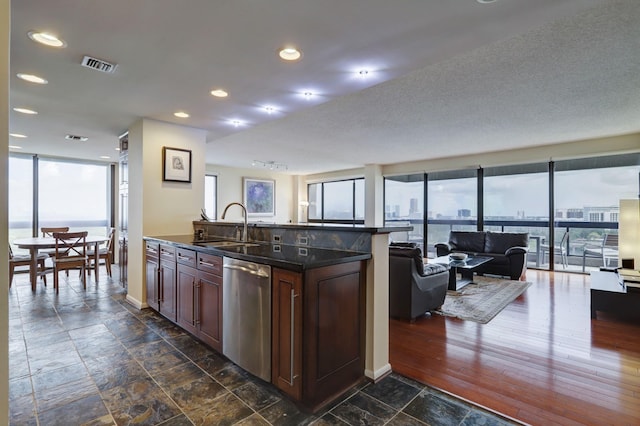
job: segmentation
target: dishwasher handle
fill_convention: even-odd
[[[238,270],[263,278],[269,278],[270,276],[269,272],[265,271],[261,269],[256,269],[248,268],[244,266],[240,265],[228,264],[226,264],[222,267],[226,269]]]

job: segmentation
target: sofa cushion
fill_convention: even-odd
[[[451,231],[449,237],[449,244],[452,251],[460,251],[476,253],[480,253],[485,251],[485,232],[459,231]]]
[[[424,261],[421,249],[417,247],[389,246],[389,256],[395,256],[413,258],[418,274],[424,275]]]
[[[485,238],[484,253],[498,253],[503,254],[511,247],[528,247],[528,233],[517,233],[495,232],[491,232],[487,231]]]

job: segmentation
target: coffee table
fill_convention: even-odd
[[[427,263],[436,263],[449,265],[450,269],[449,274],[449,279],[448,290],[456,291],[473,282],[473,275],[478,267],[492,260],[492,257],[476,256],[470,256],[464,261],[450,259],[448,255],[442,256],[433,259],[429,259]],[[457,273],[459,272],[461,276],[459,280],[457,277]]]
[[[621,315],[637,317],[640,309],[640,288],[638,288],[638,284],[632,281],[620,283],[621,276],[614,272],[604,271],[594,271],[590,273],[591,318],[597,319],[597,311],[609,311]],[[625,275],[622,275],[623,280]]]

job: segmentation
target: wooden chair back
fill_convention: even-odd
[[[69,231],[69,227],[41,227],[42,237],[51,237],[55,236],[52,234],[57,233],[62,233],[67,232]]]
[[[81,232],[57,232],[52,234],[55,239],[55,248],[53,261],[54,265],[54,288],[57,294],[59,291],[59,283],[58,274],[60,270],[80,269],[83,286],[86,290],[86,270],[88,260],[86,238],[89,232],[83,231]]]
[[[63,259],[67,262],[73,262],[74,259],[84,259],[86,262],[87,251],[86,238],[89,232],[85,231],[79,232],[54,232],[52,236],[56,239],[55,248],[55,255],[56,259]]]

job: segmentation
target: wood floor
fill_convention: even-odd
[[[589,276],[528,270],[527,280],[533,282],[530,288],[486,325],[435,315],[421,318],[412,323],[390,319],[390,361],[394,371],[468,400],[522,422],[534,425],[640,425],[640,322],[624,320],[599,313],[597,321],[590,318]]]

